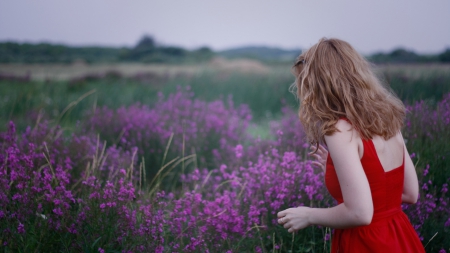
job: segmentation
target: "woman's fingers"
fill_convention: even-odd
[[[312,156],[316,159],[315,160],[321,163],[325,164],[326,160],[325,157],[320,156],[315,154],[312,154],[314,155],[310,155]]]
[[[324,153],[323,152],[319,152],[319,151],[315,153],[314,154],[314,150],[310,152],[309,151],[308,155],[315,155],[324,156]]]
[[[314,153],[312,152],[316,151],[316,147],[311,145],[310,148],[311,152],[309,153]],[[319,151],[318,149],[317,152]]]
[[[324,146],[319,144],[319,149],[323,152],[327,152],[327,151]]]
[[[320,156],[316,154],[311,155],[316,159],[314,160],[313,161],[312,159],[311,164],[318,167],[320,167],[323,171],[325,167],[326,160],[325,158]]]
[[[323,160],[323,157],[317,154],[312,154],[311,156],[315,157],[317,160]]]
[[[287,211],[288,209],[281,211],[277,213],[277,217],[280,218],[285,217],[287,213]]]
[[[325,166],[321,163],[316,161],[313,161],[310,163],[319,167],[323,168]]]
[[[317,147],[317,152],[319,152],[323,153],[327,152],[327,151],[323,145],[319,144],[318,149]],[[316,146],[311,146],[311,148],[315,150],[316,148]]]
[[[326,170],[325,165],[323,163],[315,162],[316,161],[312,162],[313,165],[319,167],[324,173]]]
[[[326,155],[325,156],[329,153],[328,152],[322,145],[319,145],[319,148],[317,153],[321,154],[322,156]]]
[[[310,146],[311,153],[310,151],[309,154],[313,154],[314,153],[314,154],[318,154],[322,156],[326,156],[328,153],[328,151],[323,147],[325,146],[319,145],[319,147],[316,151],[316,147],[314,146]],[[315,153],[314,152],[315,150],[316,152]]]

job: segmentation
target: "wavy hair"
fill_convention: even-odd
[[[293,67],[293,72],[297,79],[292,87],[300,100],[299,117],[309,141],[313,144],[324,143],[324,135],[330,135],[339,130],[334,126],[341,117],[349,120],[354,128],[358,131],[363,139],[371,139],[375,134],[387,139],[397,134],[403,126],[405,115],[405,107],[401,100],[395,96],[391,90],[383,85],[373,72],[369,63],[348,43],[342,40],[333,38],[322,38],[319,42],[300,55]]]

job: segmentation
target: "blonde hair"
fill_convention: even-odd
[[[396,97],[390,89],[384,87],[372,71],[369,63],[347,42],[333,38],[322,38],[319,42],[300,55],[293,68],[296,79],[294,86],[297,90],[297,95],[300,100],[299,118],[304,127],[308,139],[312,144],[324,143],[324,135],[330,135],[339,130],[334,126],[340,118],[346,118],[359,133],[363,139],[371,139],[375,134],[387,139],[397,134],[402,127],[405,115],[405,108],[401,100]]]

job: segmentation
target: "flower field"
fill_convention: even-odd
[[[322,170],[312,166],[307,155],[310,146],[305,143],[301,125],[293,108],[285,105],[276,121],[272,121],[264,139],[251,133],[255,123],[253,110],[246,104],[238,104],[231,98],[206,100],[198,98],[190,88],[179,88],[167,94],[157,93],[153,103],[133,103],[116,107],[104,105],[85,110],[79,120],[69,129],[59,121],[35,112],[26,112],[33,121],[26,127],[17,127],[16,119],[11,120],[0,135],[0,252],[329,252],[332,232],[329,228],[316,226],[291,234],[276,223],[276,212],[294,206],[327,207],[335,204],[325,189]],[[408,112],[403,135],[419,176],[420,198],[417,204],[402,206],[429,252],[450,252],[450,204],[448,186],[450,179],[450,92],[435,101],[419,100],[407,103]]]

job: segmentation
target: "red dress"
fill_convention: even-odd
[[[404,178],[404,158],[401,167],[385,172],[379,160],[372,140],[363,140],[364,152],[361,162],[369,183],[371,192],[374,209],[374,213],[371,224],[352,228],[342,229],[335,229],[332,240],[332,248],[331,252],[347,253],[348,252],[400,252],[404,253],[409,252],[425,252],[422,244],[411,224],[408,218],[401,209],[401,198],[403,190]],[[325,184],[328,190],[334,199],[340,203],[344,202],[338,179],[331,157],[328,155],[326,166]]]

